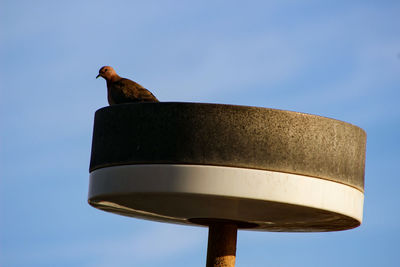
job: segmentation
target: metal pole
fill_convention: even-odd
[[[206,267],[234,267],[235,265],[236,252],[237,232],[237,225],[229,223],[214,223],[209,225],[208,245],[207,254],[207,260]]]

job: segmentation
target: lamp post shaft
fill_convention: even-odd
[[[207,260],[206,267],[234,267],[235,265],[236,252],[237,234],[237,225],[229,223],[214,223],[209,225],[208,245],[207,254]]]

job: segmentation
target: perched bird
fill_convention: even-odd
[[[133,81],[119,76],[112,67],[108,66],[103,66],[99,71],[99,73],[96,78],[101,77],[105,79],[107,83],[108,101],[110,105],[125,103],[136,102],[159,102],[157,98],[149,91],[145,88],[139,84]]]

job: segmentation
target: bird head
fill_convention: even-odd
[[[115,70],[110,66],[104,66],[100,68],[99,73],[96,77],[96,80],[98,77],[102,77],[107,80],[111,80],[113,76],[117,75],[116,74]]]

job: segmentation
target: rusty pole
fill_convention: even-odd
[[[208,245],[207,254],[207,260],[206,267],[235,267],[236,252],[237,232],[237,225],[229,223],[214,223],[209,225]]]

